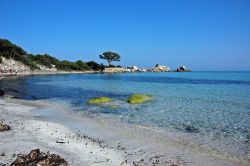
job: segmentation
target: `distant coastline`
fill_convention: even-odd
[[[184,66],[180,66],[175,70],[170,69],[170,67],[163,65],[157,64],[151,68],[140,68],[133,65],[128,67],[116,66],[112,65],[110,61],[120,61],[120,59],[115,59],[114,55],[119,58],[121,57],[117,53],[109,52],[104,52],[104,55],[99,55],[103,59],[107,59],[109,63],[108,67],[103,64],[99,64],[93,61],[83,62],[82,60],[78,60],[74,62],[72,62],[65,60],[61,61],[51,55],[45,54],[42,55],[40,54],[35,55],[27,53],[24,49],[20,47],[6,39],[0,39],[0,76],[30,75],[33,74],[50,74],[83,73],[112,73],[135,72],[192,72]]]

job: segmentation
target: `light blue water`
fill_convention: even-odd
[[[230,152],[248,156],[250,149],[250,72],[192,72],[190,73],[146,73],[108,74],[78,74],[56,75],[45,75],[24,77],[12,80],[11,83],[2,81],[1,86],[9,86],[14,87],[26,94],[32,95],[38,98],[70,103],[76,110],[81,111],[93,116],[100,116],[118,119],[126,123],[157,128],[177,134],[186,134],[189,138],[198,142],[207,144]],[[129,96],[135,93],[140,93],[154,95],[154,100],[145,104],[135,105],[128,104],[126,101]],[[99,96],[107,96],[113,99],[112,103],[100,106],[89,105],[85,102],[90,98]],[[114,104],[119,107],[115,109],[109,107]],[[25,98],[30,98],[26,95],[21,96]]]

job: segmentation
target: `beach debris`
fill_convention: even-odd
[[[58,143],[62,144],[67,143],[63,140],[57,140],[56,143]]]
[[[41,153],[39,149],[33,149],[35,150],[31,150],[29,154],[25,154],[18,157],[11,165],[12,166],[32,166],[34,165],[39,166],[69,166],[68,162],[62,158],[60,156],[56,154],[51,154],[42,152]]]
[[[121,147],[121,142],[119,142],[117,146],[117,150],[126,150],[126,148],[122,146]]]
[[[2,132],[10,130],[10,126],[6,124],[5,124],[2,122],[0,122],[0,132]]]
[[[88,100],[88,103],[91,104],[98,104],[107,103],[112,101],[112,99],[108,97],[96,97],[98,98],[93,98]]]
[[[94,161],[93,164],[103,163],[106,162],[107,162],[111,159],[105,159],[107,160]]]
[[[134,104],[139,104],[147,102],[153,100],[153,97],[150,95],[138,94],[134,94],[130,96],[128,100],[129,103]]]

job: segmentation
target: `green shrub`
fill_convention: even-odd
[[[99,64],[93,61],[90,61],[86,63],[90,68],[94,70],[98,70],[101,69],[102,66]]]

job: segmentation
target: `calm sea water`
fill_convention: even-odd
[[[127,123],[155,128],[181,135],[185,134],[191,138],[199,143],[204,143],[230,152],[249,156],[250,148],[250,72],[192,72],[190,73],[143,73],[111,74],[76,74],[54,75],[47,75],[20,77],[11,81],[0,81],[1,86],[8,87],[22,92],[21,97],[29,99],[33,99],[29,96],[34,96],[39,99],[51,100],[59,102],[63,102],[71,104],[75,110],[84,112],[93,116],[101,116],[109,118],[115,118]],[[140,93],[154,95],[154,100],[145,104],[135,105],[128,104],[126,101],[130,95],[136,93]],[[113,99],[113,102],[102,106],[95,106],[85,103],[90,98],[99,96],[107,96]]]

